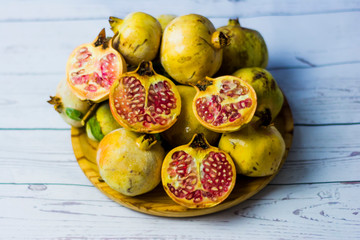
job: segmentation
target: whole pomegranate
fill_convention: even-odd
[[[175,202],[188,208],[205,208],[214,206],[225,200],[231,192],[235,184],[236,178],[236,172],[234,164],[231,158],[226,152],[214,147],[210,146],[202,134],[196,134],[189,144],[180,146],[175,148],[168,153],[163,161],[161,173],[161,178],[163,186],[166,192]]]
[[[196,93],[196,91],[192,86],[188,86],[179,85],[177,88],[179,92],[181,97],[182,107],[180,115],[177,121],[172,127],[165,131],[160,134],[172,148],[189,143],[195,133],[203,133],[207,141],[212,145],[217,145],[221,134],[212,131],[208,129],[201,125],[194,115],[192,103]]]
[[[151,61],[156,57],[160,44],[162,30],[160,24],[157,19],[148,14],[141,12],[135,12],[128,15],[123,19],[121,19],[114,17],[110,17],[109,21],[111,28],[115,34],[113,38],[113,46],[124,56],[127,63],[136,66],[142,61]]]
[[[259,32],[255,30],[246,28],[240,26],[238,19],[230,19],[228,25],[219,28],[216,30],[223,32],[230,37],[230,44],[223,48],[223,59],[221,67],[217,75],[226,75],[231,74],[235,71],[241,68],[250,67],[258,67],[265,68],[268,63],[268,52],[266,44],[263,38]]]
[[[164,14],[160,15],[156,17],[160,24],[162,29],[163,32],[167,26],[171,21],[177,17],[176,15],[167,14]]]
[[[113,83],[122,73],[126,72],[126,64],[124,59],[111,45],[111,40],[107,39],[105,34],[105,30],[103,29],[95,40],[91,43],[81,45],[72,52],[67,62],[66,75],[67,73],[67,81],[74,94],[82,100],[90,100],[94,102],[100,102],[108,98],[110,88]]]
[[[216,78],[206,78],[195,85],[197,92],[193,101],[193,112],[199,122],[207,128],[213,131],[222,133],[225,132],[237,131],[243,125],[251,121],[255,112],[257,104],[257,98],[254,89],[246,82],[238,77],[230,76],[223,76]]]
[[[112,115],[109,105],[110,104],[106,101],[101,104],[96,110],[95,114],[91,117],[89,119],[86,123],[86,131],[87,135],[91,140],[95,141],[99,141],[106,135],[112,131],[121,127],[116,121]]]
[[[99,172],[103,180],[113,189],[127,196],[136,196],[150,191],[156,187],[160,181],[161,166],[165,153],[159,142],[157,142],[154,135],[148,135],[135,133],[122,128],[110,132],[100,141],[97,152],[97,164],[99,168]]]
[[[232,74],[238,77],[250,84],[254,89],[256,93],[257,97],[257,108],[255,114],[254,120],[260,119],[263,125],[268,125],[273,122],[276,117],[279,113],[283,105],[284,97],[282,92],[277,83],[273,77],[270,72],[262,68],[253,67],[255,68],[246,68],[240,69]]]
[[[47,102],[53,105],[55,109],[60,115],[66,123],[74,127],[81,127],[84,125],[83,118],[89,110],[92,105],[89,101],[83,101],[78,98],[71,90],[68,85],[65,77],[64,79],[60,81],[57,87],[55,96],[50,96],[50,100]]]
[[[217,72],[220,67],[222,60],[222,49],[228,42],[228,38],[221,32],[216,31],[212,23],[205,17],[194,14],[190,14],[188,15],[180,16],[171,21],[164,31],[160,51],[160,56],[161,62],[164,68],[169,75],[178,82],[184,84],[193,84],[207,76],[211,77]]]
[[[170,79],[158,74],[153,70],[151,62],[142,62],[136,70],[122,75],[119,80],[114,83],[110,93],[109,101],[111,110],[114,117],[120,125],[129,130],[146,133],[158,133],[164,131],[172,126],[176,121],[181,111],[181,98],[176,86]]]
[[[285,152],[285,142],[278,130],[273,126],[260,126],[257,124],[250,124],[236,132],[224,133],[221,138],[219,144],[219,148],[229,153],[234,161],[235,163],[237,173],[248,176],[255,177],[260,177],[274,174],[279,168],[280,164]]]

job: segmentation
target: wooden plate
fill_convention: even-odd
[[[112,200],[128,208],[144,213],[157,216],[176,217],[188,217],[204,215],[224,210],[241,203],[255,194],[265,187],[274,177],[277,173],[267,177],[253,178],[237,176],[237,180],[234,189],[228,198],[223,202],[215,207],[204,209],[189,209],[181,206],[171,200],[167,195],[160,183],[156,188],[150,192],[136,197],[128,197],[121,194],[112,189],[101,179],[96,162],[96,157],[97,143],[88,138],[84,128],[72,128],[71,133],[72,144],[75,156],[81,169],[94,186],[96,187]],[[282,166],[288,154],[292,142],[293,134],[293,120],[291,111],[287,102],[285,101],[283,108],[276,120],[275,125],[283,136],[286,144],[286,151],[281,163]]]

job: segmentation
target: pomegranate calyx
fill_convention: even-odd
[[[190,143],[189,146],[193,148],[200,148],[204,149],[204,150],[209,148],[210,146],[205,138],[203,133],[198,133],[200,134],[195,134],[193,137],[193,138]]]
[[[94,46],[97,47],[102,45],[108,42],[107,38],[106,37],[105,28],[103,28],[100,32],[98,36],[96,38],[94,42]],[[104,48],[106,48],[105,46]]]
[[[136,73],[140,75],[141,76],[151,76],[155,75],[155,70],[154,72],[153,66],[151,61],[142,61],[139,65],[136,71]]]
[[[150,149],[151,147],[157,143],[157,139],[156,139],[155,135],[148,134],[144,134],[140,136],[135,140],[136,144],[139,148],[140,149],[146,151]]]
[[[228,25],[233,26],[240,26],[239,19],[237,18],[230,18],[228,22]]]
[[[213,80],[211,78],[205,77],[205,80],[204,78],[201,82],[200,80],[196,85],[195,83],[195,86],[199,91],[206,91],[207,87],[213,85]]]
[[[50,96],[50,100],[46,101],[50,104],[54,105],[54,109],[59,113],[62,113],[63,108],[63,104],[62,103],[61,98],[60,98],[56,96]]]
[[[118,33],[118,26],[120,26],[120,25],[123,21],[122,19],[112,16],[110,16],[108,22],[109,20],[109,23],[111,27],[111,29],[115,34]],[[115,39],[115,36],[114,37]]]
[[[216,49],[221,49],[230,44],[230,36],[227,35],[223,32],[219,31],[215,31],[212,35],[211,38],[211,42],[212,46]]]

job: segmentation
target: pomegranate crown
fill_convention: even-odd
[[[189,146],[193,148],[197,148],[208,149],[210,146],[206,139],[205,138],[203,133],[197,133],[199,134],[195,134],[192,139]]]
[[[152,76],[156,74],[156,73],[153,68],[152,62],[150,61],[142,61],[139,65],[135,72],[141,76]]]

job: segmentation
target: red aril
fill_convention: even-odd
[[[169,152],[166,156],[162,165],[161,176],[163,186],[166,192],[175,202],[188,208],[203,208],[212,207],[224,201],[230,194],[235,184],[236,178],[236,170],[232,159],[226,152],[215,147],[210,146],[202,134],[195,134],[193,138],[189,144],[177,147]]]
[[[119,80],[115,81],[111,89],[109,98],[111,110],[118,123],[125,128],[136,132],[149,133],[158,133],[164,131],[172,126],[176,122],[181,110],[181,99],[178,91],[175,85],[170,79],[158,74],[153,70],[151,62],[141,62],[135,71],[126,73],[121,76]]]
[[[194,98],[193,105],[193,110],[196,117],[201,124],[207,128],[216,132],[230,132],[238,130],[244,124],[250,122],[255,112],[257,104],[257,99],[255,91],[248,83],[237,77],[231,76],[224,76],[213,79],[211,78],[206,78],[194,86],[198,90]]]
[[[126,72],[126,64],[124,58],[116,50],[112,48],[111,40],[107,39],[105,34],[105,30],[103,29],[92,43],[82,44],[73,51],[70,56],[67,63],[67,81],[71,89],[77,97],[83,100],[90,100],[94,102],[100,102],[108,98],[110,88],[113,83],[122,73]]]

